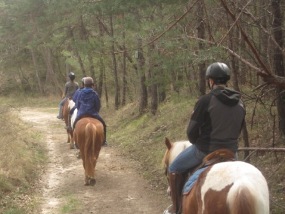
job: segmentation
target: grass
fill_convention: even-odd
[[[68,197],[67,197],[66,201],[62,208],[61,207],[61,211],[59,211],[63,214],[69,213],[77,209],[78,209],[79,205],[80,207],[80,202],[79,200],[74,198],[70,196]]]
[[[0,154],[1,159],[0,164],[0,213],[6,214],[11,213],[16,214],[29,213],[29,209],[32,209],[34,201],[27,195],[34,190],[33,189],[35,182],[38,177],[41,166],[46,158],[44,149],[38,143],[41,138],[40,134],[29,129],[18,117],[14,109],[1,106],[0,109],[0,143],[1,147]]]

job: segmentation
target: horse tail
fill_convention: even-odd
[[[86,174],[91,177],[93,178],[94,176],[94,171],[96,160],[95,150],[96,134],[96,127],[94,124],[90,123],[88,123],[85,128],[85,145],[84,149],[85,159],[85,166]]]
[[[268,214],[269,212],[269,206],[267,202],[266,195],[263,194],[263,190],[267,191],[267,186],[263,186],[261,182],[260,185],[258,189],[254,188],[254,185],[250,184],[255,181],[253,179],[250,183],[249,181],[251,179],[247,178],[250,179],[246,181],[244,180],[233,185],[233,186],[230,191],[228,199],[229,211],[230,209],[230,214]],[[258,179],[258,175],[257,178],[255,179]]]
[[[255,208],[256,205],[254,197],[253,198],[252,194],[247,187],[243,187],[238,189],[237,190],[232,199],[233,200],[230,204],[230,205],[229,209],[231,214],[257,214]]]

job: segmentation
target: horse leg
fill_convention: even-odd
[[[89,178],[86,174],[85,177],[85,184],[83,185],[88,186],[89,184]]]
[[[186,175],[181,173],[170,173],[169,177],[169,181],[171,193],[172,207],[169,208],[168,213],[172,213],[181,214],[182,210],[182,206],[181,208],[182,202],[182,190],[186,179]]]
[[[74,131],[70,130],[70,149],[75,149],[75,145],[74,141],[73,132]]]

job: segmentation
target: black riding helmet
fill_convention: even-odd
[[[70,80],[74,80],[75,78],[75,74],[72,72],[70,72],[68,76],[69,76]]]
[[[210,65],[209,65],[206,71],[206,79],[210,79],[209,78],[213,79],[215,84],[226,84],[229,79],[230,81],[230,70],[226,64],[220,62],[216,62]]]

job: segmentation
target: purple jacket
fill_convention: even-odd
[[[78,109],[77,118],[88,115],[92,116],[96,116],[99,115],[100,107],[101,107],[100,102],[100,100],[98,94],[91,88],[83,88],[82,90],[81,88],[79,95],[75,104],[75,107]]]

